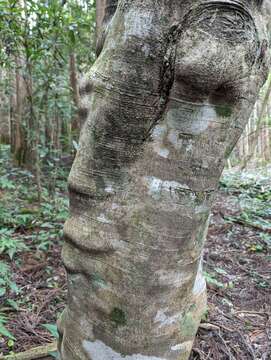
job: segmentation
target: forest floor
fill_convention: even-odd
[[[212,214],[204,258],[205,275],[208,286],[208,309],[197,335],[191,360],[247,360],[251,359],[268,360],[271,356],[271,169],[266,169],[241,173],[233,171],[225,172],[220,184],[220,190]],[[68,214],[68,204],[66,186],[66,180],[69,166],[61,164],[56,159],[54,163],[49,163],[50,176],[43,178],[41,202],[39,203],[34,177],[29,172],[12,167],[9,160],[8,147],[0,147],[0,154],[0,355],[13,354],[52,342],[57,336],[55,321],[64,308],[66,295],[65,272],[60,260],[62,230],[63,224]]]

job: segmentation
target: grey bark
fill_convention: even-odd
[[[177,360],[188,360],[201,317],[206,308],[206,288],[201,266],[202,251],[207,231],[210,210],[224,164],[243,130],[268,71],[267,40],[258,2],[241,0],[210,1],[202,0],[120,0],[114,16],[106,24],[107,29],[100,45],[100,54],[80,91],[86,115],[86,121],[81,133],[80,146],[69,177],[70,203],[70,217],[65,225],[65,244],[63,250],[63,259],[68,275],[68,304],[59,323],[60,340],[59,345],[62,360]]]

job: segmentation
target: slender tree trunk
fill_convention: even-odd
[[[41,174],[39,153],[38,149],[40,133],[40,125],[38,116],[34,106],[33,91],[33,84],[32,67],[31,60],[27,58],[26,61],[26,71],[24,79],[25,84],[26,88],[27,102],[27,145],[25,159],[25,166],[35,174],[37,189],[38,198],[39,204],[41,201]]]
[[[15,110],[13,114],[12,135],[11,134],[12,140],[12,145],[11,150],[12,148],[13,160],[14,164],[18,166],[23,166],[25,162],[26,146],[26,141],[25,137],[26,131],[25,132],[23,121],[25,100],[26,96],[26,89],[25,84],[22,73],[24,64],[22,58],[20,58],[20,55],[17,55],[15,59],[15,94],[16,103]]]
[[[70,81],[70,85],[72,93],[73,102],[76,109],[77,110],[79,109],[79,94],[78,83],[76,65],[76,56],[74,52],[71,52],[69,56],[69,63]],[[73,132],[74,132],[78,135],[80,131],[81,126],[80,122],[80,118],[77,113],[78,112],[76,110],[76,114],[73,119],[71,127]]]
[[[107,0],[96,0],[96,36],[98,37],[102,26],[105,15],[106,1]]]
[[[16,109],[16,79],[15,72],[13,69],[9,71],[9,85],[10,89],[9,100],[9,111],[10,131],[10,144],[11,152],[12,156],[13,156],[15,148],[15,125],[16,117],[15,113]]]
[[[60,341],[59,346],[62,360],[78,359],[83,360],[187,360],[203,313],[206,308],[206,287],[202,273],[201,258],[212,203],[225,162],[244,129],[269,66],[263,48],[265,34],[262,20],[254,2],[241,1],[191,1],[121,0],[100,44],[100,54],[80,91],[84,103],[90,104],[85,108],[86,121],[81,133],[80,146],[69,179],[71,215],[65,226],[65,244],[63,250],[63,259],[68,275],[68,305],[59,322]]]
[[[32,75],[31,61],[28,56],[29,52],[28,47],[27,37],[25,37],[21,47],[17,51],[15,58],[16,90],[16,105],[14,131],[14,145],[12,148],[14,163],[19,166],[28,168],[31,170],[35,171],[36,163],[36,149],[38,134],[38,125],[35,129],[35,126],[33,96]],[[27,15],[27,8],[24,0],[19,0],[18,5],[20,9],[25,11],[25,15],[24,19],[25,25],[25,34],[27,34],[28,28],[29,27]]]
[[[257,144],[261,154],[261,137],[262,125],[266,111],[271,92],[271,76],[270,74],[266,90],[264,96],[263,101],[262,101],[259,113],[258,118],[255,125],[255,130],[250,140],[251,144],[251,149],[244,159],[243,166],[242,164],[242,169],[246,168],[248,163],[253,157],[257,148]]]
[[[48,103],[49,92],[49,88],[48,86],[45,90],[43,106],[44,110],[44,126],[45,142],[45,146],[48,150],[48,154],[50,155],[52,147],[52,136],[53,138],[52,129],[52,123],[51,116],[48,116],[48,108],[49,104]]]
[[[97,55],[99,55],[102,49],[106,35],[107,35],[108,29],[112,18],[116,10],[118,2],[118,0],[96,0],[96,51]]]
[[[71,52],[69,57],[70,71],[70,82],[72,90],[72,96],[74,103],[74,104],[78,109],[79,105],[79,93],[77,76],[76,61],[76,57],[75,53]]]
[[[268,117],[265,124],[264,134],[265,148],[265,160],[267,163],[270,159],[270,129],[269,120],[270,116],[268,111]]]
[[[61,154],[61,145],[60,141],[61,133],[61,126],[59,113],[58,106],[58,94],[55,94],[54,101],[54,114],[53,125],[54,123],[53,137],[54,149],[59,151]]]
[[[8,75],[5,69],[1,68],[0,69],[0,143],[10,144],[10,126],[9,111],[6,110],[6,105],[8,101],[4,87],[2,89],[2,84],[8,79]],[[0,47],[1,45],[1,40],[0,42]]]

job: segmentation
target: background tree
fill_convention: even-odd
[[[91,64],[94,58],[94,52],[95,8],[92,1],[74,1],[64,2],[55,0],[45,1],[30,1],[1,1],[2,15],[0,21],[2,46],[0,61],[7,81],[9,81],[11,118],[10,130],[11,148],[15,164],[23,167],[27,167],[35,172],[39,163],[60,155],[62,151],[69,153],[73,147],[72,140],[76,141],[80,130],[80,124],[77,120],[78,92],[78,79],[85,66]],[[80,66],[77,65],[76,58],[78,58]]]

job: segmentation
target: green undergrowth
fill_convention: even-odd
[[[271,168],[267,168],[254,170],[240,173],[241,172],[226,171],[220,182],[220,187],[229,194],[237,197],[240,209],[239,213],[233,216],[227,216],[226,220],[230,222],[235,222],[252,227],[259,230],[264,241],[270,248],[271,244],[271,236],[270,238],[271,227]]]
[[[241,229],[247,228],[246,235],[236,227],[236,234],[240,234],[233,249],[238,249],[241,259],[246,263],[253,259],[253,255],[259,256],[259,259],[268,260],[270,256],[271,242],[271,168],[267,168],[240,172],[236,171],[224,171],[223,175],[220,181],[220,189],[226,196],[229,200],[228,209],[226,204],[225,208],[221,208],[220,216],[221,214],[225,222],[241,226]],[[225,264],[222,264],[222,268],[218,266],[209,268],[204,273],[207,284],[212,288],[223,290],[227,292],[236,287],[236,278],[231,275],[233,270],[224,268]],[[248,272],[257,288],[270,288],[270,283],[255,270],[250,269]],[[234,237],[233,227],[228,232],[227,238]],[[223,303],[228,301],[224,298]]]
[[[68,215],[68,198],[66,190],[66,184],[69,168],[64,168],[59,165],[50,172],[50,168],[46,169],[42,176],[41,200],[39,203],[38,191],[35,178],[29,171],[13,167],[10,161],[9,147],[1,144],[0,149],[0,337],[4,336],[14,341],[14,336],[9,332],[5,326],[7,319],[6,315],[1,315],[2,309],[11,308],[15,311],[20,307],[22,300],[19,295],[21,291],[14,275],[16,269],[20,269],[24,255],[30,254],[38,259],[46,258],[46,253],[52,249],[55,244],[61,242],[63,224]],[[54,182],[53,186],[54,190],[52,193],[51,178]]]

